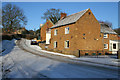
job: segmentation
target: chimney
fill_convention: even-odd
[[[68,15],[65,13],[61,13],[61,18],[60,19],[64,18]]]
[[[44,26],[42,25],[44,24],[40,24],[40,27]]]

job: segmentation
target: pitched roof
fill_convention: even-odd
[[[64,18],[59,20],[56,24],[51,27],[51,29],[54,28],[58,27],[69,24],[76,22],[81,16],[83,16],[84,13],[87,13],[85,12],[89,10],[89,8],[87,9],[74,14],[67,16]]]
[[[42,26],[39,27],[42,28],[47,22],[48,21],[50,21],[54,26],[54,24],[49,18]]]
[[[101,27],[101,32],[103,33],[116,34],[117,34],[112,28],[108,26],[103,23],[100,23]]]

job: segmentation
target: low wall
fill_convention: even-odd
[[[76,50],[74,51],[65,49],[61,50],[56,49],[52,49],[48,47],[44,47],[47,45],[43,44],[39,44],[39,45],[42,49],[54,52],[56,52],[68,55],[73,55],[77,57],[84,56],[92,56],[103,55],[107,55],[112,53],[108,51],[98,50]]]

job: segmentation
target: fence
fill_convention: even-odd
[[[116,58],[118,56],[116,54],[112,55],[112,52],[108,51],[100,50],[78,50],[79,57],[98,57],[96,58],[101,57],[101,58],[104,57],[111,57]]]

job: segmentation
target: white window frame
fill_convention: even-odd
[[[57,41],[54,41],[54,48],[57,48],[57,43],[56,45]]]
[[[108,44],[105,44],[104,45],[104,49],[108,49]],[[106,45],[106,48],[105,46]]]
[[[65,34],[69,34],[69,27],[65,27]]]
[[[54,35],[57,35],[58,31],[56,28],[54,31]]]
[[[69,47],[66,45],[68,45],[67,42],[68,41],[70,40],[66,40],[65,42],[64,40],[64,46],[65,48],[69,48],[70,46],[70,41],[69,43]]]
[[[108,34],[106,33],[104,33],[104,38],[108,38]]]

